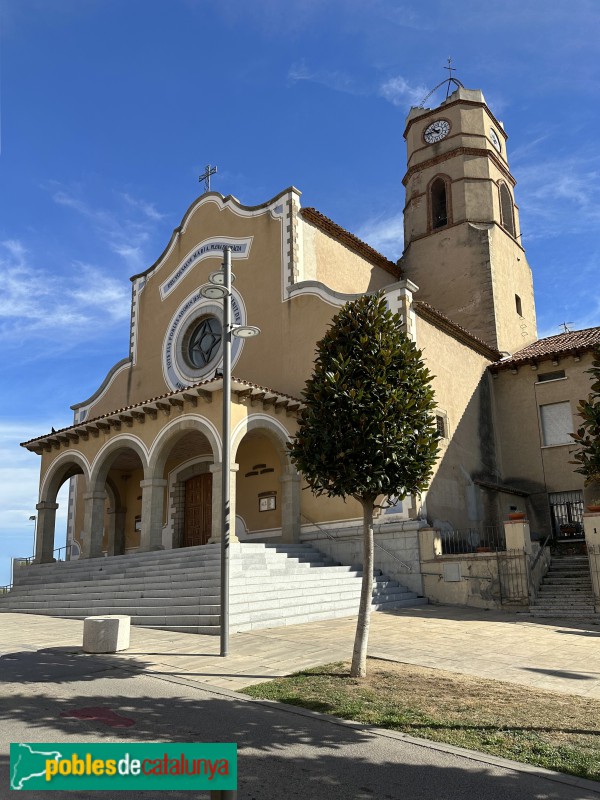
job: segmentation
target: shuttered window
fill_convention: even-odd
[[[542,439],[545,446],[571,443],[573,441],[570,436],[573,431],[573,419],[570,404],[569,402],[556,403],[540,406],[540,411],[542,431]]]

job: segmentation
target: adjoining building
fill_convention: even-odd
[[[600,327],[538,339],[532,275],[522,246],[514,178],[509,169],[506,131],[487,105],[481,91],[459,88],[436,108],[411,108],[406,127],[407,154],[404,256],[395,264],[313,208],[302,208],[299,191],[292,186],[261,205],[252,207],[210,191],[193,202],[156,263],[132,278],[131,330],[128,355],[116,364],[90,399],[74,404],[74,425],[27,441],[23,446],[41,456],[36,562],[52,561],[57,492],[64,481],[71,481],[68,540],[81,559],[202,545],[220,539],[220,481],[230,480],[235,533],[240,541],[298,542],[357,530],[362,512],[357,502],[313,497],[290,462],[286,445],[294,432],[303,387],[312,370],[315,347],[339,307],[351,298],[381,289],[434,375],[438,428],[442,436],[438,465],[427,493],[398,502],[378,518],[379,532],[394,530],[408,561],[418,565],[417,529],[426,523],[444,530],[478,530],[499,526],[510,510],[526,511],[538,536],[572,521],[581,523],[583,480],[568,463],[578,399],[587,393],[591,349],[600,343]],[[236,340],[233,350],[232,442],[233,464],[225,479],[221,468],[221,303],[203,298],[198,289],[221,264],[223,245],[232,246],[235,323],[260,325],[262,334],[251,341]],[[420,579],[413,569],[412,588],[419,592]]]

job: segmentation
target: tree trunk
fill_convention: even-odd
[[[363,570],[361,594],[351,669],[351,677],[365,677],[367,673],[366,664],[370,618],[372,600],[374,560],[373,517],[373,502],[369,500],[361,500],[363,508]]]

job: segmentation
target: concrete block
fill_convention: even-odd
[[[90,653],[112,653],[128,649],[130,642],[130,631],[131,617],[124,615],[106,615],[104,616],[92,616],[84,618],[83,651]]]

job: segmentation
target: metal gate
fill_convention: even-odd
[[[583,496],[581,491],[549,493],[549,498],[554,537],[560,540],[570,540],[583,538],[583,515],[584,511]]]
[[[496,553],[501,604],[524,606],[529,605],[529,567],[527,554],[520,550],[510,550]]]

